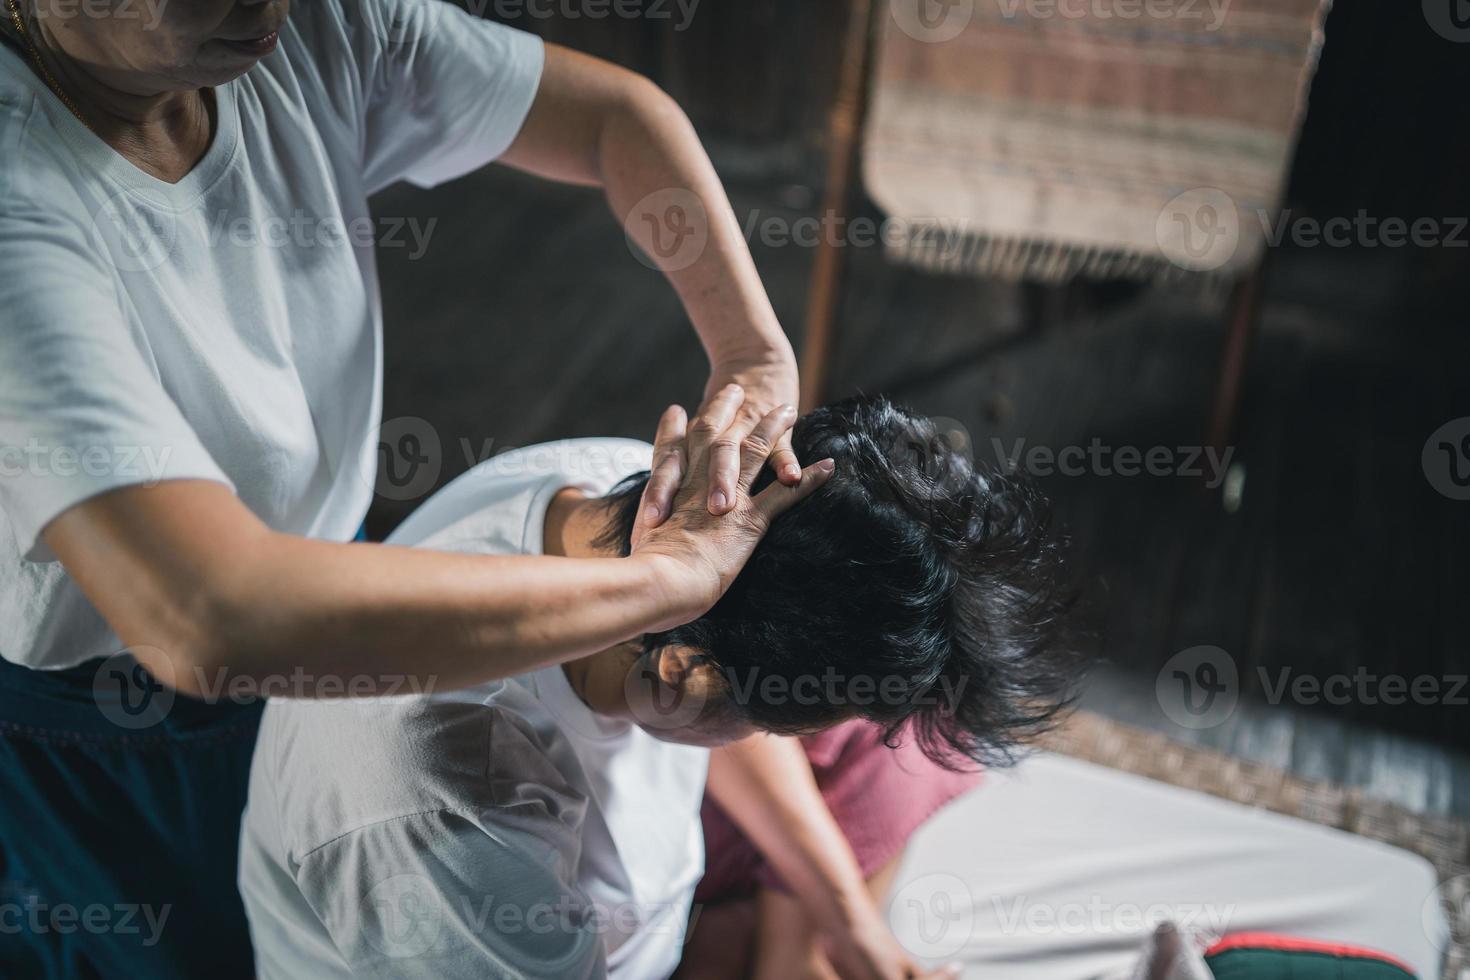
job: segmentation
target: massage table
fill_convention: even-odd
[[[1186,932],[1214,936],[1266,932],[1376,949],[1400,961],[1424,980],[1437,980],[1450,931],[1438,902],[1435,873],[1428,861],[1400,849],[1291,817],[1245,806],[1064,756],[1038,752],[1012,770],[988,774],[980,787],[943,808],[910,843],[890,892],[889,921],[909,952],[934,965],[959,961],[965,977],[1007,980],[1078,980],[1129,975],[1158,920],[1168,918]]]

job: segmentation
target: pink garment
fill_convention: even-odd
[[[883,741],[883,729],[869,722],[858,719],[801,739],[823,797],[853,849],[865,877],[871,876],[900,852],[910,836],[943,805],[976,786],[982,775],[977,771],[951,772],[929,760],[911,737],[905,735],[897,748],[890,749]],[[695,893],[695,902],[710,902],[747,896],[763,886],[786,890],[779,876],[723,811],[707,794],[701,812],[705,838],[706,872]]]

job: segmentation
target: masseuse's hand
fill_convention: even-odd
[[[796,365],[788,351],[741,358],[729,358],[715,363],[697,416],[707,414],[715,400],[729,384],[741,386],[743,396],[727,434],[708,456],[706,505],[712,515],[724,515],[734,508],[734,490],[740,474],[739,446],[743,437],[754,431],[762,419],[781,406],[796,404],[799,391]],[[791,446],[789,426],[780,435],[768,458],[768,463],[780,482],[789,487],[797,486],[801,478],[801,466]],[[668,515],[677,484],[652,481],[640,512],[640,524],[659,522],[654,513]]]
[[[718,390],[691,423],[680,406],[672,406],[662,415],[655,441],[653,466],[632,536],[634,557],[660,556],[674,561],[676,598],[692,619],[708,610],[728,588],[775,517],[799,502],[826,481],[835,467],[830,458],[801,470],[795,487],[774,482],[752,498],[749,489],[797,417],[791,405],[778,405],[748,428],[740,418],[745,392],[733,383]],[[728,491],[730,504],[717,516],[707,506],[713,479],[712,459],[732,459],[737,469]],[[670,511],[655,502],[671,498]]]
[[[730,359],[715,363],[704,394],[706,404],[728,383],[741,385],[745,397],[737,415],[737,430],[751,431],[765,415],[780,406],[798,404],[799,390],[797,367],[789,350],[745,358]],[[802,476],[800,463],[792,448],[789,429],[780,437],[768,463],[778,480],[788,486],[795,486]],[[731,455],[712,459],[710,511],[716,514],[726,512],[713,498],[714,492],[733,485],[737,472],[736,462]]]

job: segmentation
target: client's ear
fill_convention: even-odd
[[[684,646],[670,645],[657,650],[631,665],[625,690],[626,702],[631,717],[647,732],[662,740],[711,747],[750,734],[753,730],[741,720],[728,701],[729,693],[723,674],[696,649]]]
[[[699,650],[685,645],[670,645],[660,649],[655,656],[657,673],[663,684],[687,697],[704,701],[724,692],[724,681],[718,670],[706,660]]]

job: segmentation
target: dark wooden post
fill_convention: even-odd
[[[887,13],[889,0],[850,0],[848,21],[836,92],[828,123],[828,165],[820,218],[830,214],[846,219],[852,207],[859,161],[860,139],[868,101],[870,67],[882,16]],[[801,411],[807,411],[822,403],[825,396],[842,283],[845,250],[839,243],[822,236],[813,259],[801,355]]]

